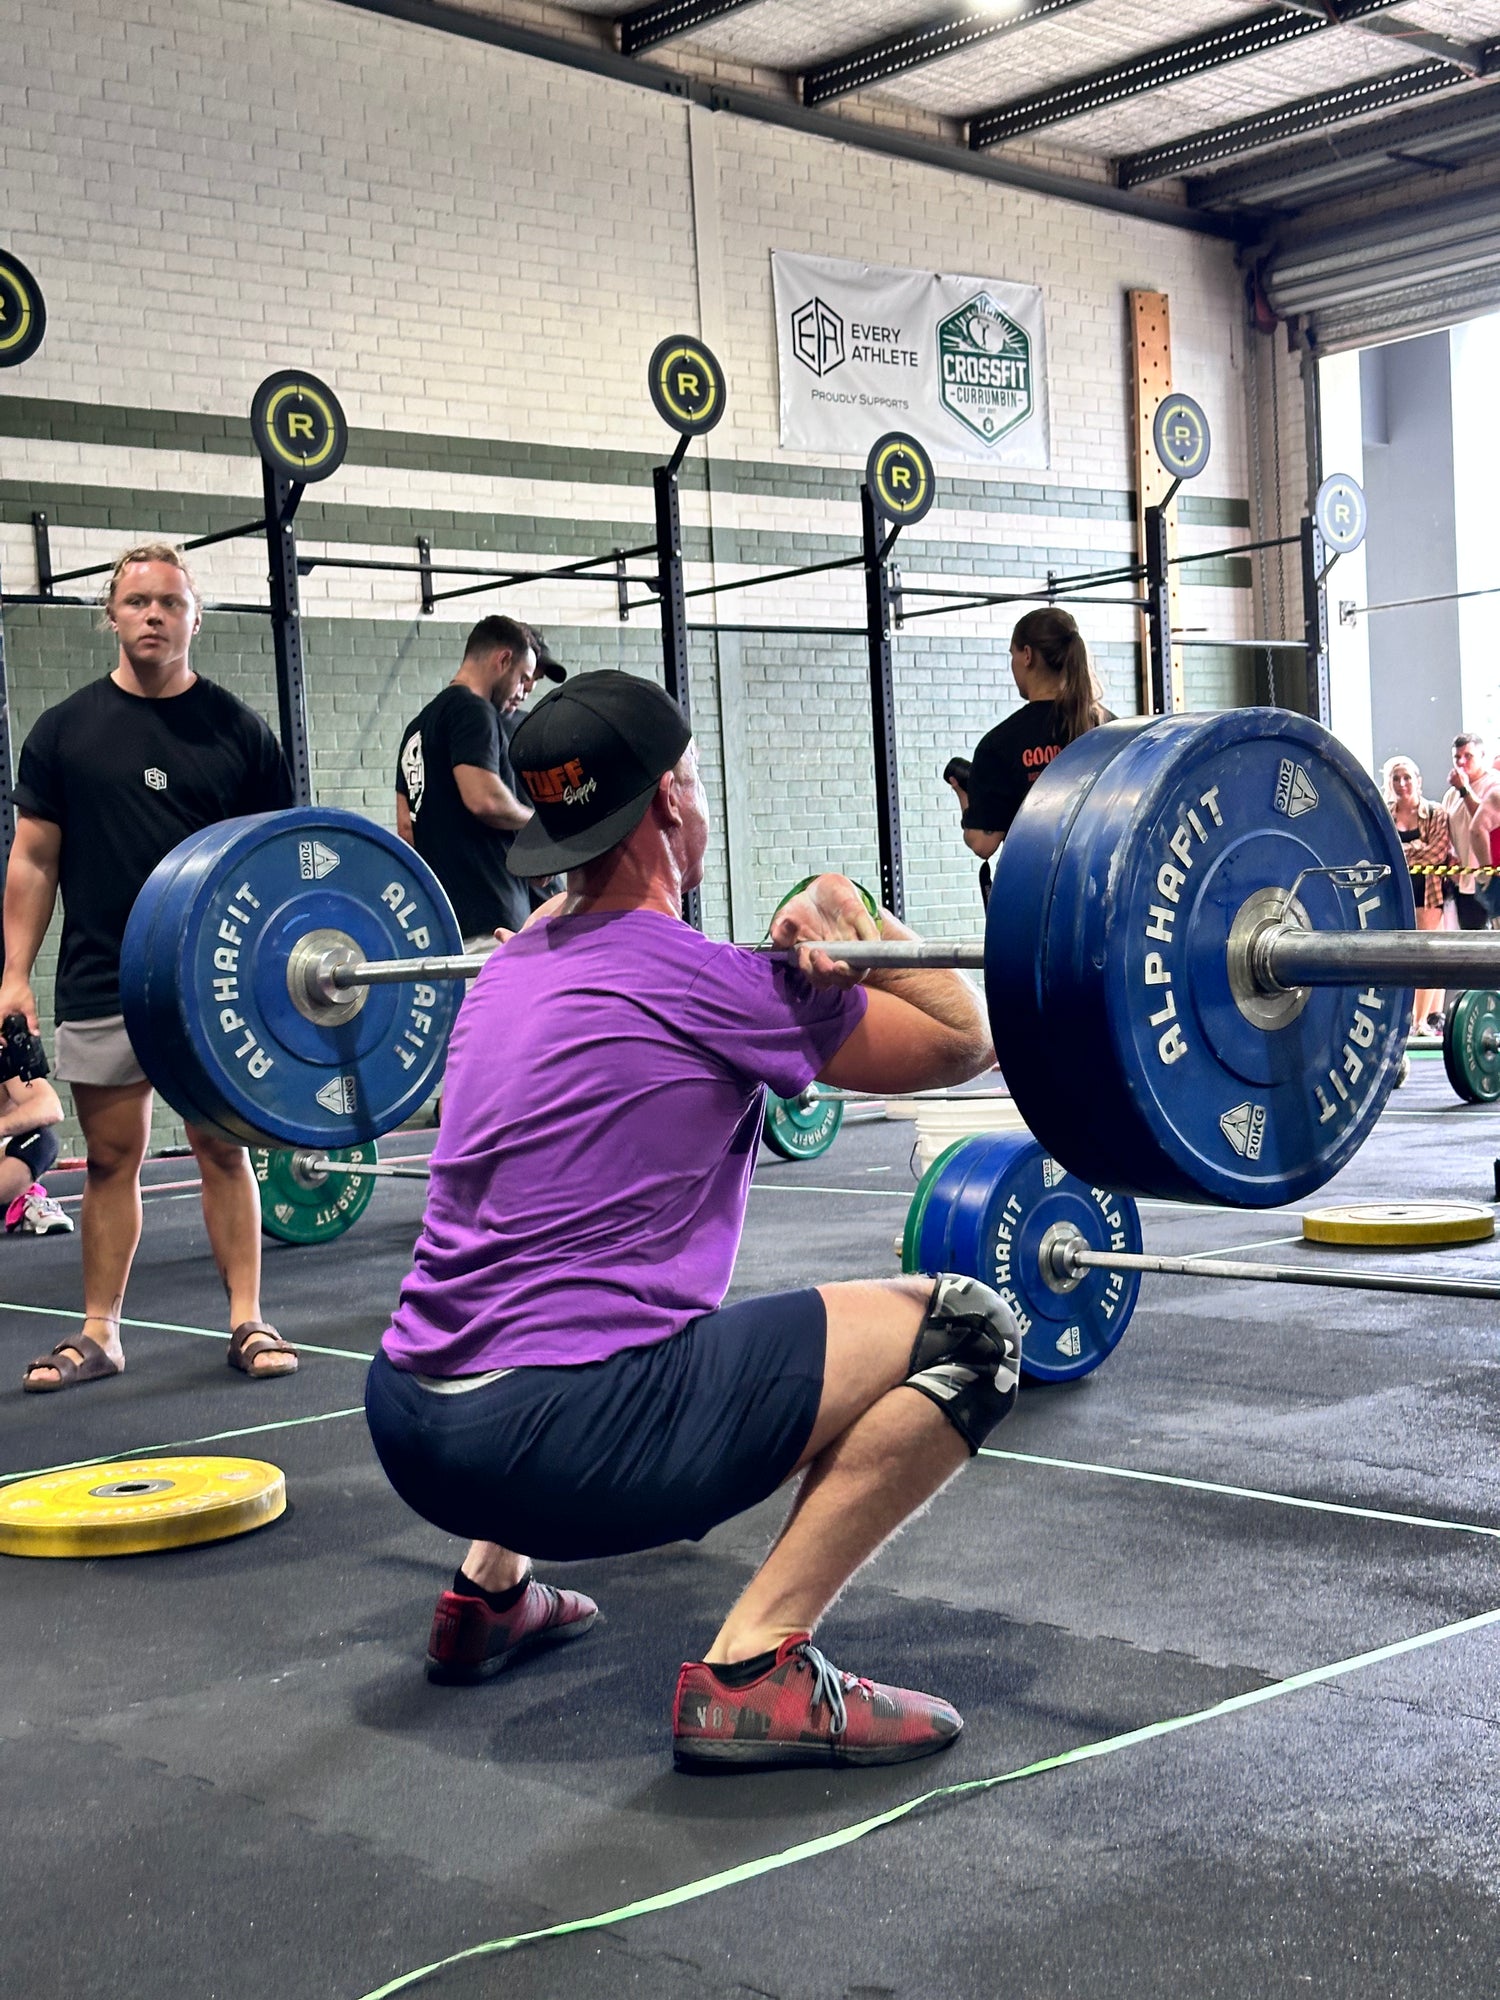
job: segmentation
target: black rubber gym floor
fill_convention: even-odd
[[[305,1354],[295,1380],[256,1385],[225,1368],[218,1297],[191,1188],[153,1193],[129,1303],[126,1376],[49,1399],[0,1389],[0,1474],[169,1445],[270,1458],[285,1469],[291,1509],[269,1529],[213,1547],[110,1561],[0,1559],[0,1983],[7,1994],[87,2000],[353,2000],[411,1987],[438,1996],[771,1996],[879,2000],[892,1996],[1492,1996],[1500,1931],[1500,1502],[1496,1309],[1472,1302],[1146,1278],[1136,1321],[1104,1368],[1077,1386],[1030,1391],[984,1455],[849,1590],[821,1634],[837,1663],[951,1697],[968,1726],[947,1756],[890,1770],[694,1778],[671,1771],[668,1714],[677,1663],[700,1652],[775,1527],[774,1505],[693,1545],[557,1572],[598,1597],[604,1614],[590,1638],[477,1689],[436,1689],[421,1673],[429,1611],[459,1549],[407,1513],[383,1484],[358,1413],[364,1368],[406,1267],[421,1187],[386,1183],[351,1234],[317,1250],[266,1249],[267,1309]],[[820,1161],[760,1164],[735,1292],[890,1272],[911,1175],[908,1124],[848,1127]],[[1500,1114],[1455,1102],[1437,1061],[1420,1059],[1365,1150],[1319,1201],[1491,1196]],[[0,1243],[4,1378],[61,1336],[77,1303],[77,1238]],[[1298,1215],[1145,1206],[1147,1249],[1303,1259]],[[1500,1247],[1421,1253],[1447,1272],[1500,1273]],[[167,1160],[151,1179],[182,1182],[191,1168]]]

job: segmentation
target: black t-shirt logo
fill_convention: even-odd
[[[146,768],[143,774],[145,783],[150,789],[160,792],[166,789],[168,782],[167,773],[158,767],[153,766]]]

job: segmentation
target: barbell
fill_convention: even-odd
[[[1415,931],[1411,886],[1390,814],[1370,778],[1331,733],[1305,717],[1265,708],[1109,723],[1075,741],[1039,775],[1000,852],[984,941],[839,944],[853,967],[982,967],[995,1050],[1023,1118],[1050,1156],[1089,1183],[1130,1194],[1265,1206],[1299,1198],[1335,1175],[1369,1134],[1397,1078],[1414,985],[1500,985],[1500,935]],[[146,882],[127,924],[120,977],[126,1025],[146,1073],[181,1115],[242,1143],[329,1151],[393,1130],[436,1087],[462,981],[477,974],[440,885],[410,847],[356,814],[326,807],[217,823],[176,848]]]
[[[1493,1300],[1500,1299],[1500,1282],[1413,1271],[1372,1271],[1313,1265],[1280,1265],[1207,1257],[1169,1258],[1143,1254],[1140,1221],[1135,1201],[1074,1177],[1027,1134],[992,1133],[957,1141],[935,1160],[914,1193],[901,1245],[903,1269],[910,1272],[958,1271],[978,1278],[1004,1295],[1022,1328],[1022,1371],[1035,1381],[1074,1381],[1098,1367],[1121,1341],[1136,1308],[1142,1275]]]

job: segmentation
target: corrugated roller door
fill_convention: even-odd
[[[1277,246],[1262,269],[1262,284],[1272,308],[1283,318],[1307,317],[1318,349],[1330,352],[1419,333],[1500,309],[1500,196],[1490,193]]]

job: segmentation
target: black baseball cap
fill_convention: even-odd
[[[553,655],[545,639],[535,628],[531,628],[534,644],[533,649],[536,656],[538,677],[545,677],[558,684],[562,683],[567,677],[565,668]]]
[[[514,837],[506,863],[517,876],[537,877],[578,867],[605,853],[632,832],[644,816],[661,776],[678,762],[691,739],[691,731],[679,708],[661,688],[643,679],[613,670],[576,675],[544,698],[527,716],[511,740],[509,757],[536,809],[532,820]]]

